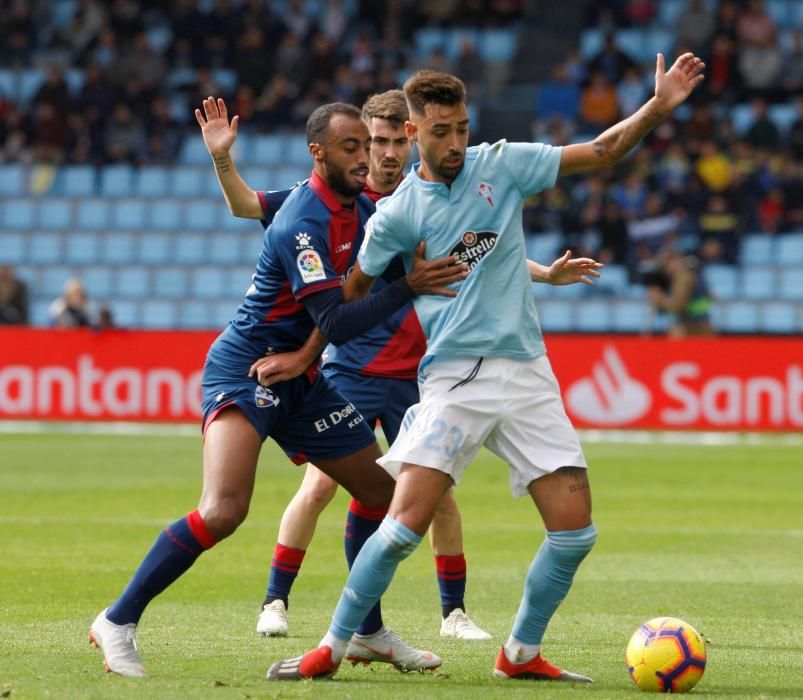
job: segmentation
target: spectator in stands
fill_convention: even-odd
[[[31,126],[19,110],[12,104],[7,110],[0,124],[0,162],[30,163],[33,158],[32,144],[34,137]]]
[[[54,105],[48,102],[42,102],[36,107],[35,120],[33,127],[33,133],[35,148],[35,162],[50,164],[61,164],[64,160],[68,142],[68,126],[63,116],[59,113]]]
[[[48,311],[53,325],[62,328],[88,327],[92,325],[91,307],[86,292],[80,280],[73,278],[65,283],[63,295],[52,302]]]
[[[707,8],[702,0],[688,0],[688,4],[678,17],[675,29],[675,37],[676,41],[690,45],[695,52],[708,53],[708,43],[714,32],[716,23],[714,13]],[[706,72],[710,73],[710,62]]]
[[[722,258],[725,263],[733,264],[737,261],[738,253],[738,218],[728,198],[721,194],[714,194],[709,197],[706,208],[699,218],[699,228],[704,239],[713,239],[720,244],[722,251]]]
[[[756,98],[752,103],[752,108],[754,121],[747,132],[746,137],[746,141],[754,148],[767,151],[775,152],[778,148],[780,144],[780,134],[778,128],[773,121],[769,117],[767,104],[765,100],[761,98]]]
[[[47,72],[44,81],[35,93],[33,100],[34,105],[39,105],[45,103],[51,104],[59,114],[64,114],[68,112],[72,102],[67,84],[65,80],[63,71],[57,67],[50,67]]]
[[[182,130],[177,121],[172,117],[167,99],[159,95],[150,104],[150,115],[145,124],[147,143],[145,160],[150,164],[158,164],[167,165],[174,164],[178,158],[183,138]]]
[[[767,191],[760,201],[758,207],[758,216],[761,229],[764,233],[777,233],[784,229],[786,210],[785,212],[784,191],[779,187],[773,187]]]
[[[289,126],[293,120],[293,109],[294,97],[289,79],[286,75],[279,73],[274,76],[264,93],[257,100],[257,109],[255,115],[255,122],[269,130]]]
[[[636,67],[635,61],[627,54],[618,47],[615,36],[612,32],[606,35],[604,48],[590,61],[588,67],[589,73],[592,74],[592,81],[594,72],[601,72],[608,81],[614,85],[618,84],[624,75],[627,69]]]
[[[727,155],[720,150],[713,140],[702,141],[700,148],[700,155],[695,166],[695,170],[707,188],[712,191],[717,192],[723,191],[731,184],[732,176],[732,165]]]
[[[91,47],[97,39],[101,29],[104,25],[106,20],[106,13],[102,3],[97,0],[80,0],[64,34],[65,43],[70,47],[73,59],[77,64],[85,65]]]
[[[777,32],[775,24],[771,16],[767,13],[762,0],[747,0],[746,7],[740,11],[737,25],[738,39],[743,46],[765,46],[775,43]]]
[[[643,214],[635,218],[630,219],[627,226],[629,240],[637,245],[645,245],[654,250],[658,250],[671,237],[677,232],[679,221],[674,213],[667,211],[663,197],[658,192],[647,192],[644,202]]]
[[[645,26],[649,24],[655,16],[656,12],[655,0],[627,0],[624,9],[624,15],[626,19],[631,26]]]
[[[111,310],[109,306],[103,303],[98,310],[98,321],[96,327],[97,330],[111,329],[117,327]]]
[[[737,63],[737,58],[734,39],[722,33],[714,38],[711,48],[711,55],[707,63],[706,89],[710,97],[714,100],[721,100],[729,104],[736,100],[736,96],[740,89],[740,78]]]
[[[115,90],[102,67],[96,64],[90,64],[85,71],[85,80],[79,92],[76,103],[80,109],[84,110],[94,107],[102,114],[111,114],[115,100]]]
[[[0,324],[26,324],[28,320],[28,299],[27,284],[15,277],[13,270],[9,265],[0,265]]]
[[[127,103],[118,102],[109,121],[105,131],[104,140],[104,154],[108,162],[116,163],[127,162],[133,164],[137,163],[145,152],[145,135],[141,122],[136,118]]]
[[[470,94],[480,97],[484,94],[485,63],[477,51],[474,42],[469,39],[465,39],[461,42],[459,52],[454,62],[454,73],[466,84]]]
[[[620,114],[622,118],[630,116],[642,106],[646,100],[646,90],[644,82],[640,72],[637,67],[633,67],[626,70],[622,80],[616,87],[617,96]]]
[[[800,30],[791,33],[791,45],[787,53],[784,58],[784,65],[782,77],[782,86],[786,98],[790,99],[803,94],[803,43]]]
[[[596,225],[600,239],[600,247],[594,258],[606,264],[612,263],[621,264],[626,263],[629,244],[627,224],[618,205],[614,201],[608,200],[605,205],[601,216]]]
[[[612,124],[618,119],[619,111],[619,105],[616,91],[603,72],[598,71],[592,74],[590,82],[581,92],[579,116],[584,128],[595,133],[602,131]]]
[[[33,3],[18,1],[4,3],[3,14],[8,13],[3,22],[4,36],[0,46],[1,64],[5,66],[24,66],[29,60],[36,43],[36,24],[33,18],[32,9]]]
[[[713,332],[710,322],[710,312],[712,299],[700,267],[700,260],[693,256],[685,256],[678,251],[672,248],[661,250],[657,256],[658,270],[666,281],[665,285],[654,283],[647,286],[648,301],[658,312],[669,313],[674,317],[668,335],[675,338],[712,336]]]
[[[786,222],[788,227],[793,230],[798,229],[803,229],[803,161],[799,160],[798,161],[788,160],[784,169],[782,185],[786,204]]]
[[[535,111],[538,119],[547,120],[554,116],[573,124],[577,120],[580,104],[580,90],[578,84],[569,81],[566,72],[566,65],[558,64],[553,67],[551,79],[540,84],[537,93],[536,107]]]

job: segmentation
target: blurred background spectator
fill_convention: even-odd
[[[26,324],[28,320],[28,294],[26,284],[14,276],[13,269],[8,265],[0,265],[0,324]]]
[[[50,314],[53,327],[66,328],[88,327],[93,325],[91,307],[88,297],[80,280],[76,279],[70,279],[65,283],[63,295],[53,301],[50,307]]]

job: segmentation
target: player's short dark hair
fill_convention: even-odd
[[[409,117],[409,111],[403,90],[394,89],[378,94],[372,95],[364,104],[362,110],[362,118],[369,126],[371,119],[376,118],[387,121],[393,129],[400,128]]]
[[[361,112],[356,106],[346,103],[336,102],[322,105],[313,111],[307,120],[306,127],[307,142],[311,144],[314,143],[322,143],[325,139],[326,133],[332,118],[337,114],[344,114],[359,119],[361,118]]]
[[[466,89],[464,83],[454,75],[426,69],[418,71],[404,83],[404,92],[410,113],[424,114],[426,104],[437,104],[447,106],[456,106],[466,101]]]

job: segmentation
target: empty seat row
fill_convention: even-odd
[[[510,62],[514,57],[518,44],[518,33],[514,28],[478,29],[465,27],[449,29],[445,29],[437,27],[428,27],[417,30],[415,37],[415,47],[419,58],[425,58],[435,51],[442,51],[448,59],[454,59],[458,57],[465,42],[470,43],[483,60],[494,63]]]
[[[19,165],[0,165],[0,198],[18,197],[33,194],[40,198],[49,197],[68,197],[157,198],[170,196],[183,197],[209,197],[212,201],[223,202],[222,195],[216,175],[207,154],[205,160],[196,164],[173,167],[147,166],[138,169],[125,165],[115,165],[97,169],[89,165],[64,166],[51,173],[44,169],[31,168]],[[296,165],[291,164],[286,152],[282,151],[279,160],[269,162],[270,167],[256,167],[243,164],[239,172],[252,189],[286,189],[310,176],[311,164],[308,153],[306,162]],[[259,152],[271,152],[270,148],[264,147]]]
[[[715,299],[724,301],[741,299],[748,300],[768,300],[772,299],[803,300],[803,260],[796,266],[792,265],[762,266],[744,266],[738,268],[726,265],[710,265],[704,268],[704,275],[710,290]]]

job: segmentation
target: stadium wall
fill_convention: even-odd
[[[569,417],[580,428],[703,430],[798,431],[803,427],[803,338],[731,337],[683,341],[620,335],[553,335],[548,338],[549,357],[561,385]],[[107,421],[198,422],[201,372],[206,352],[217,333],[206,331],[131,331],[51,330],[9,327],[0,329],[0,419]]]

